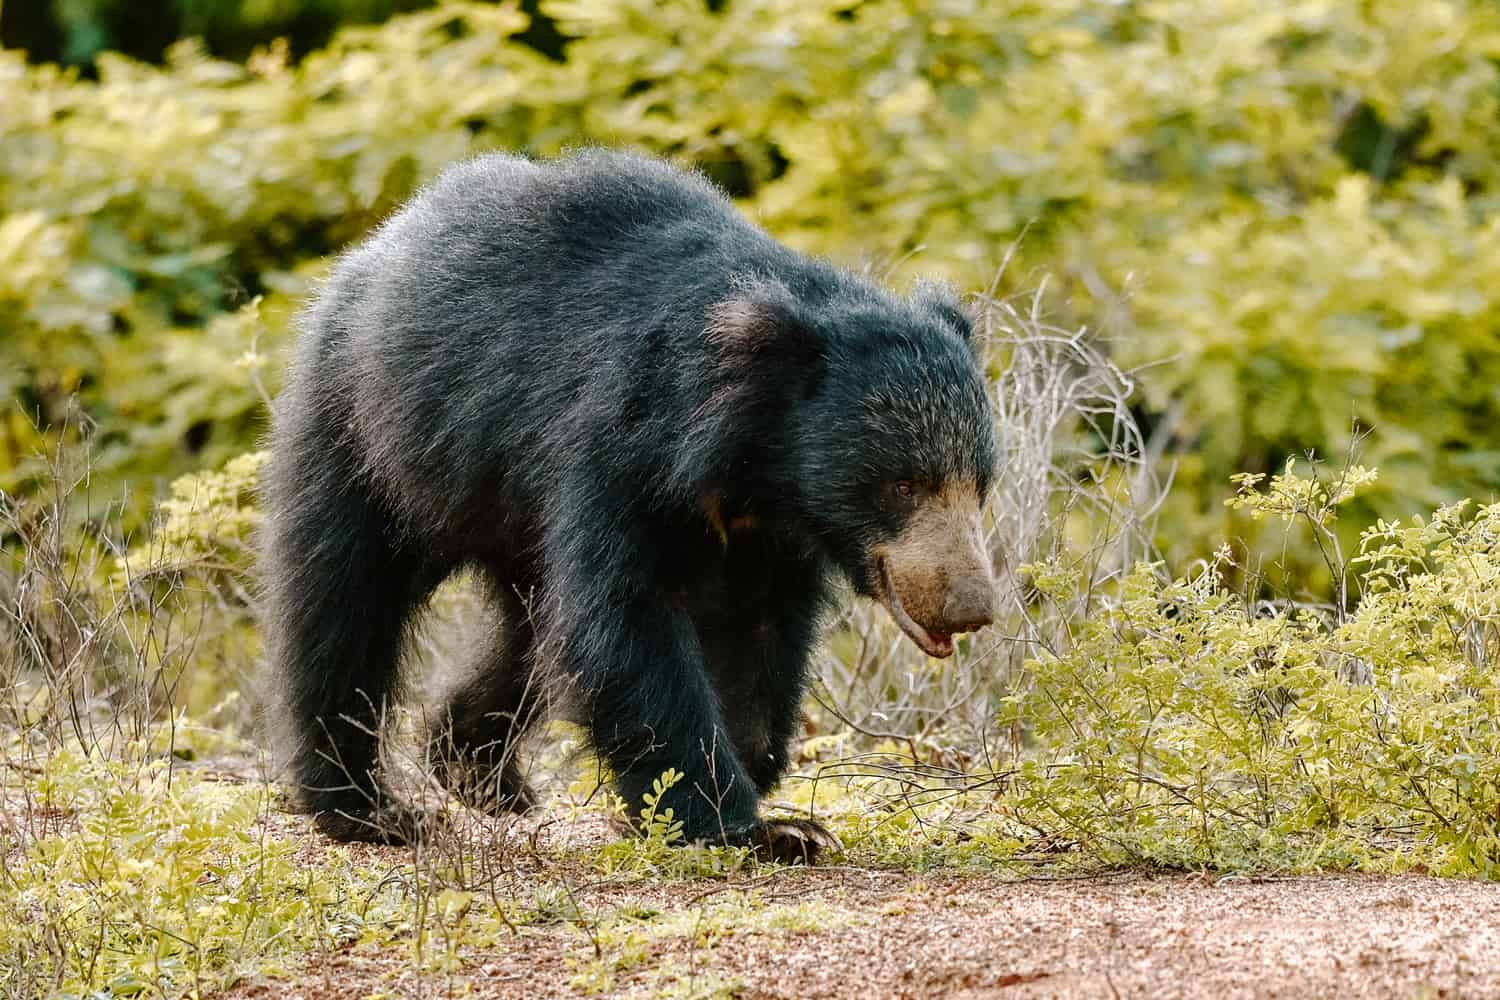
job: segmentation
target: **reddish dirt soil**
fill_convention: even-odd
[[[627,900],[647,901],[667,912],[709,906],[720,892],[752,892],[761,905],[817,901],[857,918],[826,930],[728,933],[709,948],[681,936],[655,941],[648,965],[616,973],[609,995],[652,995],[663,984],[649,970],[671,964],[693,973],[678,989],[730,979],[742,984],[734,996],[758,998],[1001,997],[1500,997],[1500,885],[1417,877],[1341,876],[1253,879],[1131,873],[1092,878],[1013,881],[953,874],[927,875],[832,868],[811,871],[763,869],[736,882],[652,888],[639,884],[581,890],[580,902],[593,912]],[[414,976],[404,960],[363,953],[340,954],[290,980],[243,983],[229,995],[247,1000],[320,1000],[388,996],[568,997],[582,994],[569,984],[579,955],[590,956],[587,938],[563,925],[524,929],[513,946],[476,956],[457,974]]]

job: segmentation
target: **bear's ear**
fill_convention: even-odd
[[[704,335],[707,342],[730,364],[748,364],[760,359],[774,359],[780,362],[814,362],[820,355],[817,334],[802,315],[799,305],[786,287],[773,279],[739,283],[731,296],[711,306],[707,313]]]
[[[967,343],[974,344],[975,315],[962,301],[952,286],[944,282],[920,278],[914,286],[910,297],[913,304],[936,318]]]

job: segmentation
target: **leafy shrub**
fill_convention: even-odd
[[[179,45],[161,69],[104,56],[97,83],[0,57],[7,100],[0,110],[0,258],[26,247],[26,266],[0,280],[0,311],[13,335],[0,348],[0,370],[23,413],[7,413],[0,462],[5,489],[34,481],[35,432],[93,427],[103,483],[167,478],[242,450],[256,433],[255,398],[233,363],[250,345],[213,340],[206,322],[257,294],[269,295],[257,335],[270,352],[285,342],[289,306],[318,258],[347,243],[448,162],[489,147],[551,154],[571,143],[601,141],[646,147],[699,164],[738,193],[773,233],[806,250],[897,261],[896,272],[939,269],[969,287],[986,287],[1007,246],[1025,233],[1010,281],[1028,281],[1035,266],[1066,276],[1053,299],[1064,326],[1087,322],[1108,334],[1121,364],[1139,366],[1150,453],[1178,466],[1163,546],[1178,559],[1207,554],[1215,537],[1252,534],[1253,524],[1216,503],[1220,483],[1233,472],[1274,470],[1290,454],[1343,455],[1366,430],[1365,459],[1386,474],[1344,517],[1346,542],[1372,521],[1496,490],[1495,314],[1478,289],[1493,284],[1497,68],[1500,11],[1475,0],[1422,5],[1333,3],[1103,5],[1066,0],[967,7],[884,0],[856,5],[752,0],[721,5],[554,1],[543,8],[573,40],[557,63],[514,39],[526,18],[512,8],[458,3],[339,34],[328,48],[294,64],[276,47],[236,66]],[[198,340],[206,363],[175,379],[169,349]],[[1314,553],[1292,551],[1287,568],[1320,589]]]
[[[254,538],[262,517],[253,495],[258,486],[260,474],[270,458],[268,452],[254,452],[234,457],[220,469],[182,477],[172,484],[169,496],[159,504],[159,525],[149,541],[119,561],[118,575],[158,576],[188,573],[203,578],[226,576],[243,580],[251,570]]]
[[[265,456],[257,453],[235,458],[223,469],[180,479],[160,518],[125,544],[116,504],[91,494],[89,465],[68,455],[48,467],[49,493],[19,499],[0,494],[0,532],[20,542],[0,551],[0,751],[13,736],[16,750],[43,761],[54,746],[111,755],[132,739],[144,741],[158,723],[172,724],[184,711],[197,723],[214,723],[246,735],[260,641],[253,619],[250,539],[260,515],[250,496]]]
[[[1068,645],[1044,652],[1030,663],[1032,689],[1011,699],[1007,715],[1030,728],[1038,746],[1020,765],[1007,809],[1029,829],[1084,848],[1095,857],[1210,868],[1422,865],[1438,872],[1494,876],[1500,868],[1500,689],[1494,666],[1500,650],[1500,506],[1457,503],[1405,524],[1382,522],[1366,530],[1350,566],[1361,601],[1351,614],[1246,600],[1223,584],[1227,548],[1193,575],[1168,580],[1157,567],[1141,564],[1094,614],[1074,625]],[[1236,503],[1259,516],[1311,520],[1326,528],[1368,475],[1350,477],[1344,490],[1288,469],[1259,494],[1256,476],[1243,479]],[[1049,598],[1071,599],[1076,576],[1059,567],[1039,567],[1034,578]]]
[[[244,973],[275,969],[279,963],[350,944],[409,919],[410,899],[386,871],[368,871],[353,863],[346,852],[333,851],[318,865],[308,865],[304,843],[265,829],[273,799],[268,785],[215,782],[192,774],[173,775],[168,761],[144,756],[137,745],[113,760],[57,752],[21,783],[6,783],[0,845],[9,859],[0,874],[0,991],[9,996],[198,996],[231,984]]]

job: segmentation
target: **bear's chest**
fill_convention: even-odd
[[[689,611],[698,621],[735,620],[752,617],[771,599],[774,588],[773,555],[758,526],[740,525],[723,539],[713,534],[679,540],[671,552],[663,590],[667,600]]]

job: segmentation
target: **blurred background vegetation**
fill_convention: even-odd
[[[1231,473],[1272,471],[1310,451],[1338,463],[1354,447],[1382,476],[1343,516],[1348,538],[1375,519],[1493,494],[1500,483],[1500,316],[1489,290],[1500,286],[1500,74],[1500,7],[1487,0],[1368,0],[1079,2],[1075,0],[556,0],[431,5],[420,0],[4,0],[0,13],[0,354],[0,489],[23,495],[46,480],[39,459],[63,439],[89,439],[94,496],[126,496],[127,521],[138,523],[169,479],[256,447],[297,301],[337,252],[452,160],[494,148],[549,156],[578,143],[629,144],[702,167],[778,238],[847,263],[891,269],[898,285],[917,272],[943,272],[967,289],[1026,293],[1048,276],[1046,306],[1058,326],[1089,326],[1120,365],[1139,373],[1134,409],[1149,457],[1173,476],[1157,542],[1177,565],[1234,536],[1286,565],[1280,583],[1295,593],[1327,594],[1324,564],[1225,506]],[[1019,240],[1015,257],[994,288],[999,263]]]

